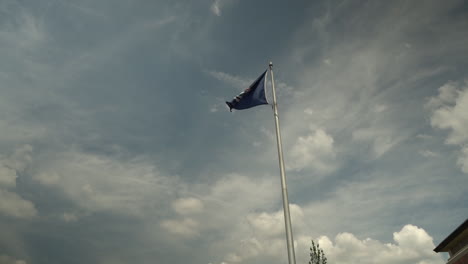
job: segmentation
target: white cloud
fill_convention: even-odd
[[[431,97],[427,103],[427,106],[433,108],[437,108],[442,106],[446,104],[448,104],[452,105],[456,100],[457,94],[457,90],[456,83],[452,82],[449,82],[438,89],[439,93],[438,96],[432,97]]]
[[[46,38],[46,34],[43,26],[41,21],[37,19],[33,16],[28,14],[24,14],[21,18],[22,22],[22,26],[18,32],[20,39],[25,40],[18,44],[23,45],[31,45],[31,43],[39,43],[45,40]]]
[[[199,186],[194,184],[190,188],[194,197],[183,198],[174,200],[171,205],[176,214],[163,220],[159,224],[162,229],[176,236],[170,237],[173,239],[182,239],[195,237],[199,235],[212,233],[220,234],[220,238],[210,246],[222,246],[222,251],[234,241],[245,240],[244,236],[244,229],[249,227],[248,221],[252,221],[252,225],[259,223],[261,217],[252,212],[260,208],[271,208],[277,201],[273,198],[277,197],[277,192],[272,192],[273,187],[279,189],[279,184],[276,177],[265,179],[252,177],[248,177],[236,174],[228,174],[230,175],[219,176],[219,180],[212,184]],[[265,221],[274,222],[276,214],[271,215],[269,213]],[[236,258],[233,254],[230,258],[231,261]],[[291,212],[297,212],[292,207]]]
[[[275,78],[275,85],[276,91],[278,98],[282,98],[289,97],[294,94],[295,88],[286,83],[281,81],[277,78]],[[271,87],[271,80],[269,77],[267,80],[267,84],[266,95],[268,100],[270,101],[274,100],[272,98],[271,89],[268,87]]]
[[[57,2],[54,4],[61,4],[79,11],[84,14],[88,16],[91,16],[99,18],[108,19],[110,18],[105,14],[100,12],[99,12],[97,8],[91,8],[84,5],[83,4],[85,3],[80,3],[80,5],[70,2]]]
[[[139,158],[128,160],[74,151],[70,151],[48,157],[33,170],[33,179],[39,183],[52,188],[58,188],[67,196],[83,209],[90,211],[111,210],[127,214],[138,215],[143,214],[147,206],[162,206],[165,201],[162,197],[171,198],[178,181],[177,177],[167,177],[160,174],[147,158]]]
[[[463,172],[468,174],[468,146],[466,146],[462,148],[461,153],[458,158],[457,163],[459,165]]]
[[[219,181],[207,186],[187,185],[179,181],[178,177],[161,175],[148,159],[144,158],[126,160],[76,151],[69,151],[49,157],[41,157],[41,163],[32,168],[33,178],[46,187],[58,189],[85,211],[91,212],[108,210],[120,213],[149,217],[154,214],[159,214],[166,218],[166,210],[153,210],[149,213],[147,208],[165,208],[169,199],[174,199],[170,204],[177,215],[163,220],[159,224],[161,228],[172,234],[176,234],[182,237],[192,237],[203,232],[211,232],[225,229],[227,225],[235,225],[239,215],[248,215],[249,211],[260,207],[269,209],[275,202],[276,192],[272,192],[273,187],[279,189],[277,177],[262,178],[250,177],[234,174],[219,177]],[[71,212],[65,212],[60,216],[64,221],[71,222],[78,220],[78,214]],[[175,199],[178,195],[184,198]],[[157,221],[153,217],[151,221]]]
[[[272,132],[272,129],[268,129],[264,127],[261,127],[260,130],[260,132],[270,140],[272,141],[276,140],[276,136],[274,132]]]
[[[433,136],[425,134],[420,134],[416,135],[416,138],[425,140],[432,139],[433,137]]]
[[[273,212],[268,212],[250,213],[246,219],[246,223],[242,223],[233,227],[227,237],[231,237],[225,243],[233,246],[225,247],[232,250],[225,255],[224,260],[225,263],[239,263],[244,262],[248,263],[255,259],[261,259],[266,260],[272,257],[276,259],[284,257],[285,249],[286,251],[284,218],[283,209]],[[294,231],[301,231],[304,226],[304,213],[301,207],[292,203],[290,206],[291,219]]]
[[[160,226],[165,230],[173,234],[178,235],[185,237],[191,237],[195,236],[199,234],[199,223],[192,218],[188,217],[183,217],[180,219],[174,219],[164,220],[160,222]],[[172,202],[172,207],[175,212],[183,216],[200,213],[203,209],[203,205],[202,201],[196,198],[191,197],[189,198],[181,198],[176,200]]]
[[[211,205],[209,209],[215,212],[220,209],[220,205],[228,214],[217,215],[221,218],[226,219],[234,215],[247,215],[247,212],[261,208],[271,208],[275,203],[275,198],[277,194],[271,190],[277,189],[280,190],[279,183],[276,177],[255,177],[252,175],[249,177],[237,174],[230,174],[223,177],[213,184],[207,194],[203,196],[203,200],[207,203],[210,202]]]
[[[435,152],[428,150],[422,150],[418,153],[421,155],[425,157],[435,157],[439,156],[439,154]]]
[[[399,231],[393,233],[394,243],[386,243],[371,238],[359,239],[353,234],[348,232],[339,233],[333,241],[326,236],[319,236],[317,240],[324,251],[330,263],[345,264],[363,263],[404,264],[444,264],[440,255],[433,252],[434,245],[432,237],[428,235],[426,231],[413,225],[406,225]],[[224,263],[238,263],[251,261],[258,258],[267,259],[285,259],[286,248],[284,230],[283,210],[271,213],[264,212],[248,215],[248,229],[237,227],[229,233],[242,233],[241,237],[236,235],[237,241],[226,242],[227,245],[235,245],[224,257]],[[300,206],[291,205],[291,212],[295,233],[295,250],[298,263],[307,263],[309,248],[311,244],[311,237],[307,235],[305,219],[316,219],[305,214]]]
[[[461,144],[468,141],[468,115],[465,113],[468,113],[468,86],[466,85],[456,90],[452,84],[448,84],[443,86],[439,90],[439,95],[430,99],[429,106],[440,104],[433,112],[431,116],[431,125],[437,128],[449,130],[449,134],[446,141],[447,144]]]
[[[377,105],[376,104],[375,109],[374,111],[377,113],[380,113],[385,111],[386,109],[387,111],[388,106],[383,104],[379,104],[381,105]]]
[[[211,5],[210,8],[211,12],[217,16],[221,16],[222,14],[222,10],[225,6],[231,2],[230,0],[214,0]]]
[[[227,83],[237,88],[241,89],[245,89],[250,85],[250,81],[241,77],[222,72],[205,70],[205,73],[220,81],[226,82]]]
[[[272,213],[263,212],[255,214],[251,214],[247,216],[248,223],[252,226],[256,233],[262,236],[271,237],[282,236],[284,232],[284,214],[282,210]],[[291,217],[294,221],[295,226],[302,226],[304,214],[300,206],[291,203],[290,207],[290,211]]]
[[[0,189],[0,213],[10,216],[21,218],[30,218],[36,215],[37,211],[35,208],[33,203],[22,198],[15,193],[11,192],[7,190]]]
[[[6,255],[0,255],[0,264],[27,264],[27,262],[23,260],[17,259],[13,257]]]
[[[231,253],[227,255],[225,259],[226,259],[227,262],[221,262],[224,263],[238,263],[242,262],[243,258],[240,256],[236,254]]]
[[[20,147],[16,148],[13,154],[9,157],[2,160],[1,162],[6,166],[17,171],[22,171],[28,166],[32,159],[31,155],[32,153],[32,146],[27,144]]]
[[[306,108],[305,110],[304,108],[304,113],[308,115],[311,115],[315,112],[310,108]]]
[[[288,169],[299,171],[306,168],[310,168],[322,173],[327,173],[332,171],[335,169],[335,165],[333,161],[336,155],[333,144],[334,144],[334,139],[322,129],[318,129],[303,137],[299,137],[289,152],[288,159]]]
[[[182,198],[175,201],[172,204],[173,209],[179,214],[184,215],[198,213],[202,211],[203,209],[203,204],[199,199],[190,197],[192,198]]]
[[[186,237],[191,237],[195,236],[199,234],[198,229],[199,223],[194,220],[190,218],[185,218],[181,220],[168,220],[162,221],[160,225],[167,231],[174,234],[179,235]]]
[[[40,173],[36,175],[35,176],[35,180],[39,181],[41,184],[46,185],[53,185],[59,182],[60,178],[59,174],[58,174],[54,172],[50,172],[46,173]]]
[[[426,23],[437,25],[435,17],[444,16],[450,5],[433,6],[422,11],[414,6],[406,6],[405,19],[397,19],[403,15],[388,9],[381,17],[382,24],[374,25],[376,30],[387,23],[393,25],[390,31],[375,30],[376,34],[348,31],[343,36],[348,42],[337,41],[332,29],[334,24],[345,9],[355,8],[345,3],[337,6],[332,5],[318,13],[314,13],[295,34],[292,40],[293,46],[289,52],[294,63],[302,66],[296,79],[296,94],[293,104],[286,106],[285,119],[293,120],[285,130],[290,130],[289,135],[294,135],[306,126],[312,124],[318,128],[325,128],[339,143],[339,155],[349,154],[355,157],[358,150],[362,158],[362,143],[370,142],[370,154],[375,158],[381,158],[385,153],[398,148],[399,144],[410,137],[419,126],[421,118],[420,108],[421,96],[409,91],[419,89],[420,82],[442,75],[445,69],[441,67],[432,67],[424,64],[428,54],[436,52],[442,58],[449,49],[462,53],[465,48],[455,44],[427,45],[419,40],[407,38],[406,31],[418,27],[427,28],[427,24],[406,24],[406,19],[423,15]],[[448,38],[457,38],[459,28],[442,33]],[[356,14],[372,10],[374,6],[365,5],[359,10],[353,10]],[[313,106],[314,115],[304,115],[304,110]],[[406,49],[404,43],[409,43],[418,49]],[[352,131],[355,142],[341,138],[350,138]],[[366,24],[362,19],[353,22]],[[284,133],[287,140],[288,133]]]
[[[388,129],[370,128],[362,128],[354,131],[352,135],[353,140],[358,141],[368,141],[372,142],[372,148],[374,157],[378,158],[390,150],[400,142],[403,140],[403,137],[399,137],[394,135],[393,131]]]
[[[395,243],[385,243],[368,238],[361,240],[351,233],[341,233],[336,236],[334,243],[326,236],[319,237],[318,241],[321,247],[324,251],[330,263],[343,264],[361,263],[404,264],[440,264],[444,263],[441,256],[432,251],[435,247],[432,237],[428,235],[426,231],[413,225],[406,225],[400,231],[393,234],[393,239]]]
[[[209,110],[212,114],[213,113],[218,112],[218,109],[219,105],[217,104],[215,104],[211,106]]]
[[[221,0],[214,0],[210,8],[210,9],[215,15],[220,16],[221,14],[221,2],[222,4]]]
[[[19,15],[12,18],[16,21],[9,21],[16,26],[14,30],[2,30],[0,27],[0,37],[13,47],[15,48],[30,49],[36,48],[38,44],[40,44],[47,39],[47,35],[41,20],[27,12],[21,12]]]
[[[18,172],[23,172],[31,161],[32,146],[28,145],[23,146],[15,149],[14,153],[8,157],[4,158],[0,158],[0,213],[10,216],[20,218],[30,218],[37,215],[37,211],[32,202],[24,199],[11,190],[16,186],[16,180],[18,176]]]
[[[43,124],[39,124],[32,122],[27,122],[23,120],[14,113],[0,117],[0,131],[3,131],[0,135],[0,142],[10,142],[14,144],[18,142],[31,142],[40,139],[44,138],[47,133],[47,128]],[[10,109],[12,108],[19,107],[16,105],[12,106],[12,100],[8,93],[3,93],[0,99],[0,111],[4,112],[11,111]],[[5,80],[7,78],[2,78],[0,70],[0,80],[5,83],[4,86],[17,87],[17,85],[11,81]],[[28,71],[33,75],[34,70]]]
[[[431,117],[431,125],[436,128],[447,130],[449,131],[445,144],[458,145],[461,147],[461,153],[457,162],[463,172],[468,173],[468,163],[466,147],[468,143],[468,84],[460,85],[450,82],[439,88],[439,93],[437,96],[430,98],[426,106],[432,110]]]
[[[16,179],[17,177],[16,170],[13,169],[6,166],[2,164],[0,164],[0,186],[2,186],[11,187],[16,185]]]
[[[225,103],[225,98],[217,98],[215,99],[216,103],[214,103],[210,106],[209,110],[212,114],[213,113],[220,111],[222,109],[227,109],[227,107]]]
[[[68,152],[58,153],[53,156],[41,157],[41,163],[32,168],[33,179],[47,187],[57,189],[71,200],[75,202],[85,214],[90,212],[109,211],[139,217],[144,216],[150,223],[158,225],[163,230],[174,235],[170,239],[181,239],[194,237],[204,232],[218,232],[222,230],[226,230],[227,226],[238,226],[239,217],[259,208],[271,208],[277,201],[277,193],[270,190],[280,188],[276,177],[248,177],[236,174],[220,175],[217,181],[208,185],[188,185],[180,181],[178,177],[161,175],[148,158],[143,157],[135,159],[124,159],[81,152],[73,150]],[[72,212],[66,212],[61,215],[62,220],[70,222],[78,220],[79,215]],[[168,204],[176,214],[166,211]],[[159,238],[161,233],[150,233]]]
[[[78,216],[74,213],[67,212],[63,213],[62,218],[65,222],[76,222],[78,220]]]

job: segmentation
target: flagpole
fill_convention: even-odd
[[[292,231],[291,220],[289,208],[288,196],[284,164],[280,131],[280,127],[279,122],[277,106],[276,94],[274,81],[273,70],[272,71],[273,64],[271,61],[269,64],[269,68],[271,76],[272,91],[273,99],[273,106],[275,121],[276,131],[277,147],[278,151],[279,165],[281,177],[281,183],[282,191],[283,205],[285,224],[287,245],[288,255],[288,264],[296,264],[294,248],[294,243]]]

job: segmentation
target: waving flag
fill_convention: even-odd
[[[231,102],[226,102],[230,110],[234,109],[238,110],[247,109],[255,106],[264,104],[268,104],[265,94],[265,86],[266,82],[265,82],[267,70],[262,74],[246,89],[241,93],[234,98]]]

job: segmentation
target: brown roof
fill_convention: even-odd
[[[457,228],[446,238],[433,250],[436,252],[447,252],[445,251],[444,251],[446,246],[454,239],[466,229],[468,228],[468,219],[467,219]]]

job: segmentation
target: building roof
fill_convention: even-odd
[[[467,219],[458,227],[446,238],[433,250],[436,252],[445,252],[447,251],[446,246],[450,244],[453,240],[465,230],[468,228],[468,219]]]

